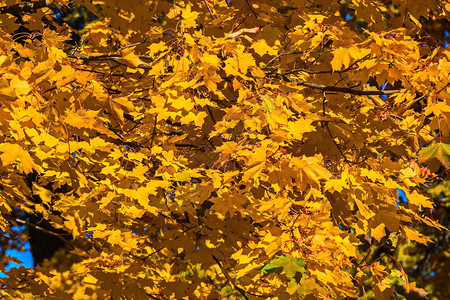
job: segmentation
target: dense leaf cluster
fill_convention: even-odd
[[[438,284],[446,272],[449,183],[450,133],[448,19],[450,5],[447,1],[423,0],[420,6],[405,0],[311,1],[296,0],[110,1],[7,1],[0,1],[0,228],[4,235],[2,247],[20,248],[26,233],[16,233],[13,226],[27,225],[37,266],[33,269],[12,269],[2,281],[1,295],[12,298],[73,299],[348,299],[361,298],[380,299],[426,297],[448,298],[450,292]],[[49,248],[41,244],[50,236]]]

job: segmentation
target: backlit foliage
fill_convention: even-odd
[[[74,42],[71,37],[75,29],[55,20],[50,7],[65,7],[69,1],[39,1],[29,3],[31,9],[21,10],[15,0],[1,1],[0,58],[0,144],[1,176],[0,229],[8,233],[21,215],[38,213],[54,227],[71,235],[60,235],[68,247],[33,270],[14,269],[4,281],[1,293],[12,298],[137,299],[335,299],[363,297],[385,299],[413,293],[424,295],[428,293],[409,279],[395,253],[410,243],[432,244],[432,238],[419,232],[418,228],[444,229],[433,217],[434,202],[423,189],[450,168],[449,49],[424,29],[420,17],[432,20],[448,18],[450,5],[447,1],[423,0],[420,5],[407,0],[377,1],[230,0],[176,1],[153,0],[75,1],[98,17],[79,33],[80,39]],[[359,25],[345,20],[344,12],[364,21]],[[398,190],[404,191],[408,202],[398,203]],[[22,25],[30,32],[17,31]]]

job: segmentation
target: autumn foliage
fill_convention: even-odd
[[[447,295],[432,284],[426,291],[406,274],[409,247],[420,244],[432,248],[446,228],[435,214],[447,211],[442,199],[448,199],[450,186],[446,181],[450,166],[450,116],[449,93],[450,53],[444,33],[450,11],[449,1],[423,0],[420,5],[407,0],[309,1],[298,0],[108,1],[71,1],[96,16],[81,30],[55,20],[54,9],[67,10],[70,1],[7,1],[0,1],[0,200],[0,230],[12,237],[11,226],[23,225],[54,237],[64,246],[33,269],[12,269],[2,281],[0,293],[8,299],[350,299],[391,299],[411,296],[424,297],[434,289],[438,298]],[[25,232],[7,246],[20,248],[20,239],[27,239]],[[424,257],[419,252],[410,267]],[[3,269],[10,258],[2,254]],[[442,23],[440,31],[427,28]],[[404,201],[399,201],[398,192],[404,192]]]

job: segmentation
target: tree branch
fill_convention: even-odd
[[[206,0],[203,0],[203,1],[206,6],[209,13],[213,20],[217,19],[214,17],[216,16],[214,16],[212,11],[209,5]]]
[[[106,54],[95,56],[91,56],[83,54],[77,53],[72,53],[67,55],[69,56],[67,57],[80,59],[86,62],[93,61],[97,61],[108,60],[113,61],[117,63],[123,65],[127,65],[120,61],[121,56],[117,54]],[[152,69],[152,66],[148,64],[144,63],[139,65],[138,64],[137,68],[148,69]],[[149,56],[143,55],[139,55],[137,56],[141,59],[146,59],[153,60],[153,58]]]
[[[294,69],[289,71],[282,74],[281,75],[283,76],[295,73],[301,72],[309,74],[326,74],[335,73],[339,74],[347,72],[351,70],[357,69],[357,64],[362,61],[366,60],[370,58],[370,54],[362,58],[355,61],[346,68],[342,70],[337,70],[333,71],[329,70],[319,71],[314,71],[306,69]]]
[[[277,74],[277,77],[282,77],[282,79],[288,82],[297,82],[297,85],[311,88],[316,89],[323,91],[327,91],[345,93],[356,95],[391,95],[396,94],[400,92],[400,90],[377,90],[373,91],[367,90],[355,90],[351,88],[343,87],[329,86],[321,84],[314,83],[306,81],[294,79],[288,77],[281,74]]]
[[[260,16],[254,11],[254,10],[251,3],[250,4],[249,0],[245,0],[249,8],[256,18]]]
[[[302,72],[304,71],[311,74],[321,74],[330,73],[327,71],[310,71],[301,69],[297,69],[281,74],[269,74],[282,79],[288,82],[297,82],[297,85],[300,85],[323,91],[327,91],[345,93],[356,95],[392,95],[400,92],[400,90],[382,90],[370,91],[356,90],[347,87],[343,87],[329,86],[296,79],[290,78],[285,75],[287,75],[296,72]],[[78,53],[74,53],[72,54],[68,54],[68,57],[81,59],[86,62],[92,61],[111,60],[123,65],[126,65],[118,60],[122,57],[117,54],[107,54],[95,56],[90,56]],[[147,69],[151,69],[153,67],[148,64],[140,64],[137,68]],[[342,73],[351,70],[353,64],[348,67],[348,68],[341,71],[336,71],[336,73]],[[152,59],[154,58],[144,55],[139,55],[139,58],[144,59]]]
[[[244,298],[244,299],[249,300],[249,299],[247,296],[245,291],[241,288],[236,285],[231,278],[228,273],[222,265],[222,264],[219,259],[212,255],[212,257],[216,262],[219,266],[226,279],[228,283],[238,291]]]
[[[37,225],[21,219],[16,218],[9,216],[3,216],[7,219],[24,225],[30,226],[49,235],[51,235],[59,239],[63,242],[68,245],[73,249],[75,248],[69,241],[64,238],[59,234],[41,227]]]
[[[25,13],[30,13],[35,12],[39,9],[45,7],[49,7],[53,5],[53,1],[49,0],[40,0],[35,2],[27,1],[23,1],[20,3],[13,5],[0,7],[0,14],[4,14],[8,13],[18,17],[22,16]]]

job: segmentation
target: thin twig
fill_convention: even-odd
[[[69,246],[74,249],[75,248],[69,241],[64,238],[59,234],[49,230],[43,228],[37,225],[24,220],[8,216],[3,216],[7,219],[24,225],[30,226],[36,229],[37,230],[44,232],[47,234],[51,235],[59,239]]]
[[[109,61],[113,61],[121,65],[123,65],[128,66],[128,65],[120,61],[121,56],[117,54],[106,54],[95,56],[91,56],[83,54],[77,53],[73,53],[75,54],[68,54],[68,57],[80,59],[86,62],[91,61],[103,61],[101,60]],[[135,67],[137,68],[148,69],[152,69],[152,66],[146,63],[142,63]],[[143,55],[139,55],[137,56],[141,59],[147,59],[152,60],[153,58],[149,56]]]
[[[346,93],[356,95],[391,95],[396,94],[400,92],[400,90],[384,90],[386,91],[380,90],[373,91],[367,90],[355,90],[351,88],[343,87],[330,86],[321,84],[314,83],[302,80],[293,79],[286,76],[282,76],[281,74],[276,74],[277,77],[282,77],[282,79],[288,82],[297,82],[297,85],[304,86],[323,91],[328,91]]]
[[[250,0],[246,0],[246,2],[249,7],[251,11],[255,16],[256,17],[260,16],[254,11],[254,10],[252,6],[249,1]]]
[[[228,273],[222,265],[219,259],[212,255],[212,257],[216,262],[219,266],[228,283],[238,291],[244,298],[244,299],[249,300],[249,299],[247,296],[245,291],[241,288],[236,285],[231,278]]]
[[[350,163],[355,164],[355,163],[347,159],[347,158],[340,147],[340,146],[334,139],[334,137],[329,128],[328,123],[325,123],[325,126],[327,130],[332,141],[335,145],[341,155],[346,163]]]
[[[131,255],[136,258],[140,260],[144,261],[151,256],[152,256],[157,253],[164,249],[165,247],[166,246],[161,246],[161,247],[157,249],[151,253],[142,258],[137,256],[138,255],[135,255],[130,252]]]
[[[214,125],[218,122],[216,120],[209,105],[207,105],[207,109],[211,119],[212,120]]]
[[[203,0],[203,2],[204,2],[206,6],[208,11],[214,21],[216,19],[212,12],[212,11],[209,5],[206,0]]]
[[[300,72],[311,74],[321,74],[338,73],[338,74],[347,72],[351,70],[353,70],[357,68],[356,65],[360,62],[368,59],[369,57],[370,59],[370,54],[362,58],[355,61],[346,68],[342,70],[336,70],[334,71],[330,70],[318,71],[314,71],[306,69],[294,69],[289,71],[282,74],[280,75],[287,75],[295,73]]]
[[[137,46],[141,44],[142,44],[142,42],[139,42],[132,44],[121,47],[118,49],[119,51],[129,48]]]
[[[30,13],[35,12],[40,8],[49,7],[53,6],[53,1],[45,0],[42,0],[38,1],[23,1],[17,4],[12,5],[10,6],[6,6],[0,7],[0,14],[3,14],[8,13],[16,16],[20,16],[26,13]]]
[[[156,133],[157,120],[157,116],[155,116],[155,118],[154,127],[152,132],[150,145],[150,149],[154,147],[153,146],[154,137]]]
[[[356,269],[357,268],[362,265],[362,263],[366,262],[366,260],[369,256],[372,251],[372,249],[369,249],[367,253],[363,259],[357,264],[359,265],[356,265]]]

